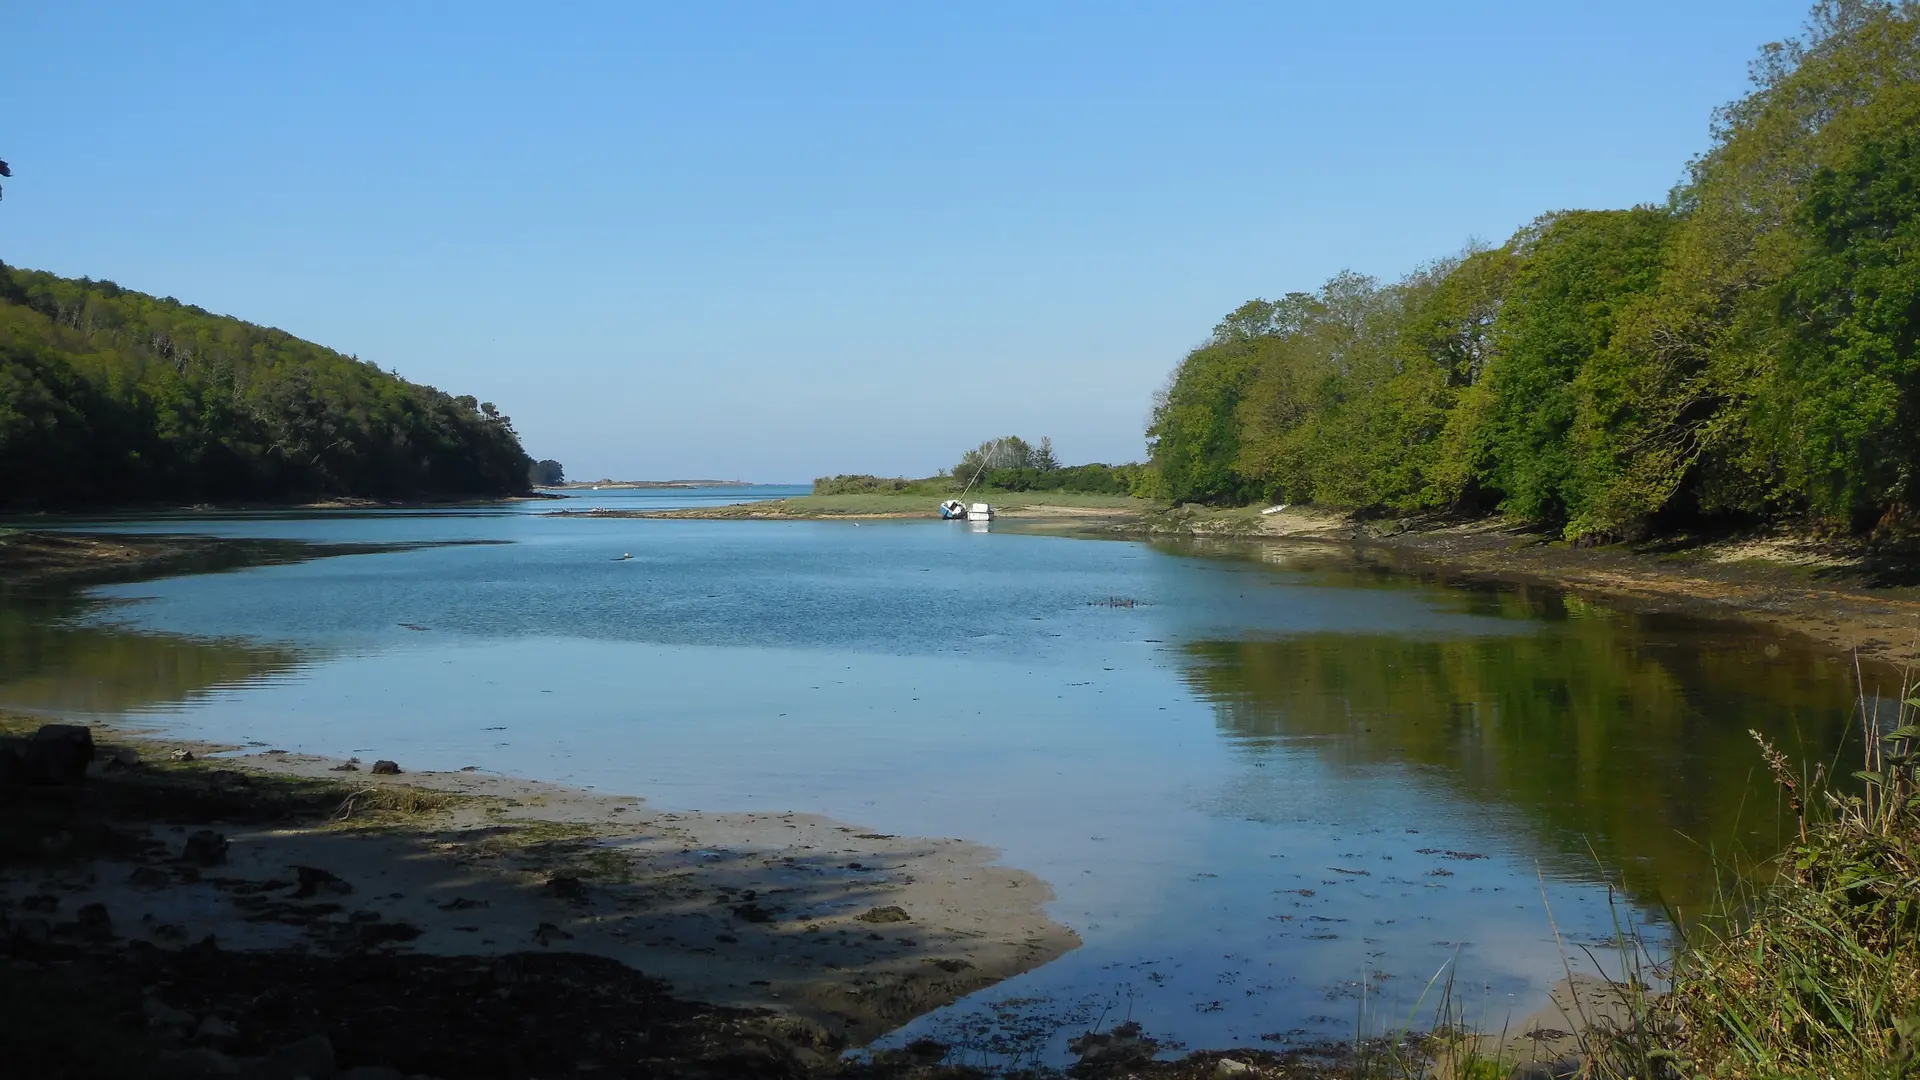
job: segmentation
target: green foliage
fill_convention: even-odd
[[[530,464],[507,417],[470,397],[457,398],[284,333],[98,282],[0,266],[0,505],[53,506],[144,500],[279,499],[339,496],[394,498],[507,495],[527,490]]]
[[[1920,5],[1906,0],[1822,0],[1802,38],[1767,46],[1754,66],[1754,90],[1715,113],[1712,142],[1665,208],[1551,213],[1493,250],[1471,250],[1387,284],[1345,272],[1315,292],[1251,301],[1232,311],[1178,367],[1156,404],[1147,435],[1158,492],[1176,501],[1238,504],[1260,499],[1403,511],[1470,511],[1493,505],[1582,541],[1631,536],[1700,515],[1803,516],[1858,530],[1914,515],[1920,431],[1920,163]]]
[[[942,496],[950,493],[952,486],[949,477],[939,476],[917,480],[904,478],[885,478],[864,474],[844,474],[814,479],[811,494],[817,496],[875,494],[923,494],[933,496]]]
[[[1015,436],[984,443],[950,473],[925,479],[887,478],[861,474],[816,478],[811,491],[813,496],[914,494],[946,498],[957,494],[971,486],[973,492],[1061,492],[1098,495],[1131,495],[1150,498],[1154,472],[1146,466],[1135,464],[1114,466],[1098,463],[1066,467],[1058,465],[1049,438],[1031,445]],[[982,459],[1027,462],[1018,464],[982,467]]]
[[[1011,435],[986,441],[966,452],[949,473],[963,485],[987,471],[1010,469],[1045,470],[1059,467],[1049,438],[1042,438],[1039,444],[1031,444],[1020,437]]]
[[[1111,466],[1099,463],[1047,470],[1035,467],[989,469],[982,475],[981,483],[988,488],[1015,492],[1042,491],[1062,491],[1089,494],[1125,495],[1131,492],[1131,470],[1137,466]]]
[[[528,483],[536,487],[551,487],[565,484],[564,466],[559,462],[551,459],[544,459],[530,464],[528,471]]]
[[[1150,456],[1167,497],[1177,502],[1214,502],[1243,501],[1257,494],[1254,483],[1235,468],[1241,451],[1241,423],[1238,413],[1242,397],[1262,366],[1261,360],[1275,338],[1260,337],[1208,345],[1190,354],[1177,369],[1173,379],[1156,404],[1147,434]]]
[[[1493,399],[1487,439],[1491,454],[1482,480],[1504,494],[1503,510],[1532,521],[1563,521],[1586,510],[1606,470],[1595,462],[1608,451],[1593,414],[1593,399],[1613,389],[1618,376],[1607,354],[1620,309],[1656,283],[1670,218],[1664,212],[1644,208],[1627,211],[1567,213],[1543,219],[1513,242],[1521,258],[1496,330],[1490,392]]]
[[[1780,448],[1787,484],[1827,515],[1856,521],[1888,508],[1912,508],[1920,491],[1920,317],[1920,134],[1920,115],[1914,115],[1903,131],[1865,141],[1841,167],[1820,169],[1797,216],[1809,236],[1808,249],[1778,288],[1782,334],[1778,366],[1762,400]]]

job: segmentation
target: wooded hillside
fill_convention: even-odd
[[[0,506],[15,508],[165,501],[290,500],[345,496],[384,499],[502,496],[527,491],[529,464],[510,422],[491,405],[407,381],[367,363],[279,331],[121,288],[111,282],[69,279],[0,265]]]

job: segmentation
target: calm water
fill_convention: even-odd
[[[1610,936],[1609,880],[1627,915],[1696,907],[1711,887],[1711,849],[1768,850],[1780,832],[1747,728],[1763,730],[1790,752],[1830,756],[1847,725],[1852,676],[1841,658],[1750,628],[1625,614],[1545,590],[1450,587],[1388,572],[1334,552],[1077,539],[937,522],[757,522],[551,519],[535,504],[469,511],[208,515],[71,523],[81,527],[407,545],[399,550],[93,589],[80,598],[11,598],[0,610],[0,705],[72,716],[136,715],[178,731],[327,754],[375,754],[426,770],[471,766],[645,796],[669,808],[810,810],[889,832],[980,839],[1055,886],[1054,914],[1085,938],[1080,951],[919,1022],[906,1034],[1125,1018],[1196,1047],[1256,1042],[1261,1034],[1351,1035],[1362,989],[1395,1024],[1432,974],[1454,956],[1472,1008],[1496,1029],[1562,975],[1547,906],[1572,947]],[[780,489],[592,493],[567,505],[665,506],[782,494]]]

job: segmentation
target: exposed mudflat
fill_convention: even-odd
[[[657,981],[675,999],[792,1018],[824,1045],[858,1044],[920,1013],[1052,959],[1079,942],[1041,911],[1051,891],[1030,874],[992,865],[994,852],[962,841],[901,838],[808,815],[663,813],[642,802],[473,772],[373,775],[373,764],[151,739],[96,729],[103,750],[88,789],[15,791],[17,829],[54,814],[0,857],[0,913],[35,941],[101,934],[120,947],[176,950],[212,937],[221,950],[322,957],[499,958],[556,953],[611,961]],[[195,859],[202,829],[225,841],[217,857]]]
[[[1877,550],[1865,544],[1825,541],[1782,533],[1719,538],[1674,537],[1641,543],[1579,548],[1493,517],[1460,522],[1360,520],[1348,514],[1309,507],[1290,507],[1273,514],[1181,508],[1107,526],[1105,531],[1120,534],[1212,536],[1262,542],[1333,545],[1413,575],[1436,580],[1476,580],[1548,584],[1643,611],[1664,611],[1769,624],[1860,655],[1863,662],[1905,665],[1920,662],[1920,555]]]
[[[1692,544],[1622,545],[1585,549],[1544,541],[1536,534],[1486,522],[1364,537],[1362,544],[1414,557],[1406,568],[1485,580],[1538,581],[1627,603],[1639,610],[1659,610],[1766,623],[1857,654],[1865,662],[1905,665],[1920,662],[1920,593],[1902,567],[1871,555],[1842,551],[1786,537],[1741,538]]]
[[[194,561],[231,546],[228,542],[204,537],[162,536],[122,536],[7,530],[0,530],[0,586],[19,586],[64,579],[84,579],[107,574],[124,575],[160,574],[192,565]]]

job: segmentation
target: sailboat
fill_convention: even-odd
[[[940,516],[944,520],[966,520],[978,522],[990,521],[994,515],[989,503],[979,502],[968,505],[959,498],[952,498],[941,503],[939,507]],[[983,459],[972,478],[960,494],[961,498],[965,496],[984,471],[987,462]]]

